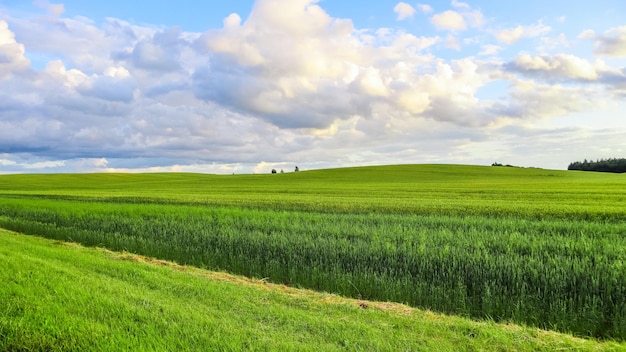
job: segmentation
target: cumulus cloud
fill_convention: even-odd
[[[518,25],[518,26],[511,28],[500,30],[496,35],[497,40],[503,43],[508,44],[512,44],[518,41],[523,38],[530,38],[535,37],[546,34],[551,31],[551,27],[540,22],[534,25],[524,26]]]
[[[470,5],[466,3],[453,0],[451,4],[455,9],[442,12],[435,15],[430,18],[430,22],[439,30],[463,31],[469,27],[476,28],[484,26],[484,16],[480,10],[472,10]]]
[[[34,3],[35,5],[40,7],[44,9],[50,14],[54,16],[59,16],[63,14],[65,10],[63,4],[53,4],[46,0],[35,0]]]
[[[480,56],[486,56],[497,55],[503,48],[497,45],[489,44],[485,45],[481,45],[481,51],[477,54]]]
[[[619,70],[611,67],[601,60],[591,62],[573,55],[565,54],[560,54],[553,56],[521,54],[508,64],[509,69],[515,71],[544,80],[570,81],[597,82],[602,81],[608,84],[622,83],[626,82],[626,74]]]
[[[446,38],[445,42],[445,46],[448,48],[456,50],[461,50],[461,46],[459,42],[458,38],[452,35],[448,35]]]
[[[0,101],[0,172],[27,171],[143,171],[268,172],[270,167],[286,169],[356,165],[371,162],[458,162],[470,158],[469,150],[494,150],[491,132],[530,121],[594,109],[611,97],[605,91],[611,89],[614,98],[624,86],[624,70],[570,55],[520,54],[512,59],[493,58],[506,52],[501,46],[468,39],[462,30],[484,26],[482,13],[459,1],[451,2],[453,10],[433,15],[430,22],[451,33],[439,36],[426,36],[391,28],[357,29],[351,20],[331,17],[316,0],[258,0],[249,15],[229,14],[220,26],[201,33],[186,33],[183,29],[139,26],[111,17],[98,24],[84,17],[65,18],[60,10],[46,9],[55,16],[0,19],[0,91],[5,93]],[[549,27],[539,24],[521,28],[521,34],[504,35],[505,42],[548,33]],[[483,99],[478,92],[495,80],[509,83],[498,98]],[[432,13],[431,6],[416,4],[412,11],[397,9],[397,14]],[[586,37],[603,44],[602,38],[619,38],[619,31],[601,34],[585,33]],[[443,47],[454,48],[456,60],[440,57],[436,51]],[[43,61],[33,68],[26,57],[41,57]],[[481,50],[474,56],[460,50],[473,46]],[[614,52],[618,49],[596,49],[600,52]]]
[[[417,113],[424,112],[428,91],[411,96],[408,79],[416,75],[412,67],[430,59],[420,55],[420,51],[436,42],[437,38],[419,38],[411,34],[381,32],[373,38],[362,38],[350,21],[332,18],[312,1],[290,2],[291,15],[286,17],[281,12],[271,11],[280,3],[273,0],[258,1],[246,22],[235,26],[225,25],[223,29],[208,31],[199,40],[199,47],[214,54],[210,67],[197,71],[194,77],[195,92],[199,98],[227,105],[244,113],[259,115],[279,127],[325,129],[337,119],[348,119],[353,116],[370,116],[377,106],[384,105]],[[398,61],[402,61],[407,70],[399,69]],[[287,52],[280,48],[290,48]]]
[[[397,20],[403,20],[412,17],[416,11],[414,7],[407,3],[403,2],[399,2],[394,8],[394,11],[397,15]]]
[[[460,8],[464,8],[468,9],[470,8],[469,4],[455,0],[451,0],[453,1],[451,3],[453,7]]]
[[[418,9],[422,12],[428,14],[428,13],[432,13],[434,10],[430,5],[426,4],[423,4],[419,3],[415,6],[417,6],[417,10]]]
[[[561,85],[540,83],[535,81],[519,79],[512,83],[510,90],[510,99],[508,103],[504,105],[496,104],[494,108],[499,115],[515,119],[544,119],[556,116],[562,116],[570,113],[599,108],[603,104],[605,100],[600,93],[589,88],[575,87],[569,87]]]
[[[25,52],[24,45],[16,42],[14,33],[10,30],[7,22],[0,20],[0,78],[16,72],[23,71],[30,66],[30,61],[24,56]]]
[[[438,29],[443,30],[451,30],[456,31],[463,30],[467,29],[467,24],[463,16],[458,12],[450,10],[434,15],[431,19],[431,23],[435,25]]]
[[[557,49],[562,49],[567,48],[571,46],[571,44],[567,37],[564,33],[560,33],[560,34],[554,37],[543,37],[539,40],[541,40],[541,46],[537,48],[543,52],[551,51]]]
[[[592,30],[584,30],[578,37],[582,39],[594,39],[594,53],[599,56],[616,57],[626,57],[626,26],[622,26],[609,29],[603,33],[598,35]]]
[[[161,46],[156,44],[144,41],[139,43],[134,47],[132,55],[133,63],[136,67],[151,70],[155,70],[168,71],[175,70],[179,67],[178,60],[171,54],[172,52]]]
[[[93,96],[105,100],[129,103],[133,98],[134,91],[136,87],[136,83],[127,70],[123,67],[110,67],[101,75],[95,75],[86,81],[79,87],[79,91],[86,95]]]

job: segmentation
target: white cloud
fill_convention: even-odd
[[[454,7],[458,8],[462,8],[469,9],[470,8],[469,4],[455,0],[452,0],[451,5]]]
[[[419,10],[424,13],[429,14],[427,13],[431,13],[435,10],[429,5],[427,4],[423,4],[419,3],[416,5]]]
[[[61,160],[56,160],[58,161],[46,161],[38,162],[27,164],[22,164],[21,166],[26,169],[37,169],[56,168],[64,166],[65,166],[65,161]]]
[[[481,45],[481,51],[477,54],[480,56],[488,56],[497,55],[503,48],[497,45],[489,44],[485,45]]]
[[[477,10],[473,10],[473,11],[464,12],[463,15],[470,26],[476,28],[478,27],[482,27],[485,23],[484,16],[481,12]]]
[[[595,31],[588,29],[589,30],[585,30],[578,35],[577,37],[580,39],[593,39],[597,36],[596,35]]]
[[[458,12],[450,10],[437,14],[431,17],[431,21],[437,28],[441,30],[449,30],[458,31],[467,29],[467,24],[463,16]]]
[[[524,34],[524,29],[521,25],[516,27],[502,30],[498,32],[496,36],[499,41],[508,44],[512,44],[521,39]]]
[[[501,42],[507,44],[512,44],[523,38],[530,38],[535,37],[546,34],[551,31],[551,27],[540,22],[534,25],[524,26],[519,25],[515,27],[501,30],[496,34],[496,38]]]
[[[588,88],[572,87],[568,87],[556,84],[545,84],[527,80],[516,80],[511,87],[511,103],[504,109],[500,111],[503,115],[517,119],[533,119],[548,118],[565,115],[569,113],[599,108],[604,102],[599,93]]]
[[[461,46],[459,42],[458,38],[452,35],[448,35],[446,38],[445,42],[445,46],[448,48],[456,50],[461,50]]]
[[[541,45],[538,49],[541,51],[549,51],[557,49],[561,49],[569,47],[571,45],[567,37],[564,33],[560,33],[557,37],[541,37]]]
[[[420,51],[434,44],[438,38],[419,38],[409,34],[381,31],[378,37],[362,39],[349,21],[331,18],[314,4],[305,2],[293,8],[292,16],[287,19],[281,14],[266,9],[277,5],[276,1],[259,1],[245,23],[236,28],[226,27],[218,31],[210,31],[204,34],[199,43],[215,55],[211,68],[196,72],[195,79],[196,94],[203,99],[228,105],[240,111],[260,115],[279,127],[324,129],[338,119],[347,119],[354,115],[369,116],[377,104],[391,105],[396,108],[407,107],[396,102],[407,100],[401,97],[406,95],[399,77],[394,77],[395,60],[403,60],[409,63],[414,60],[423,61]],[[290,47],[289,53],[278,47]],[[233,71],[233,62],[240,68]],[[413,107],[411,111],[424,111]],[[306,30],[297,28],[305,25]]]
[[[394,11],[397,15],[397,20],[403,20],[412,17],[416,11],[414,7],[407,3],[404,2],[400,2],[394,7]]]
[[[432,16],[430,20],[432,24],[434,24],[437,29],[442,30],[461,31],[465,30],[469,27],[476,28],[482,27],[485,23],[484,16],[480,10],[472,10],[469,4],[455,0],[450,3],[456,10],[449,10]]]
[[[11,160],[5,159],[0,159],[0,166],[12,166],[17,164],[16,162]]]
[[[0,112],[0,172],[119,171],[142,170],[219,172],[268,172],[271,167],[292,171],[297,164],[301,169],[386,162],[410,162],[479,160],[468,151],[491,149],[502,128],[530,124],[538,119],[566,116],[575,111],[591,111],[625,93],[624,72],[601,61],[592,61],[566,54],[536,55],[545,49],[566,48],[564,38],[544,36],[551,29],[540,22],[503,36],[504,43],[541,35],[541,45],[512,59],[499,57],[509,53],[500,46],[484,41],[479,30],[468,39],[461,30],[484,26],[484,15],[464,3],[453,1],[454,10],[432,16],[433,25],[452,32],[437,37],[420,36],[391,28],[358,29],[349,19],[333,18],[322,9],[323,2],[308,0],[259,0],[245,17],[234,13],[224,18],[222,27],[191,34],[180,29],[140,26],[109,17],[100,24],[86,18],[40,17],[0,19]],[[619,42],[620,30],[597,35],[588,31],[584,37],[597,40],[596,53],[618,53],[618,48],[608,46],[611,37]],[[490,100],[477,93],[494,81],[504,82],[502,92]],[[478,48],[477,52],[442,50],[460,59],[452,60],[438,54],[444,47],[467,50]],[[43,57],[42,70],[31,66],[26,57]],[[413,11],[432,12],[431,6],[416,4]]]
[[[0,20],[0,78],[9,74],[21,72],[28,68],[31,62],[24,56],[25,52],[24,45],[16,42],[14,33],[10,30],[7,22]]]
[[[589,30],[585,31],[579,35],[579,38],[586,39],[595,39],[594,46],[594,53],[599,56],[618,57],[626,57],[626,26],[622,26],[609,29],[602,34],[596,35],[593,31]]]
[[[45,0],[35,0],[33,3],[37,6],[38,6],[44,9],[50,14],[54,16],[59,16],[63,14],[65,10],[63,4],[51,4],[49,1]]]
[[[96,97],[105,100],[129,103],[134,97],[134,92],[136,88],[136,82],[134,79],[124,67],[110,67],[101,75],[95,75],[87,80],[79,87],[78,91],[86,95]]]
[[[233,13],[226,17],[223,21],[223,23],[225,28],[229,28],[231,29],[239,27],[241,24],[241,18],[238,14],[234,13]]]
[[[620,82],[626,82],[626,75],[622,72],[609,66],[604,62],[599,60],[593,62],[568,54],[560,54],[553,56],[534,56],[527,54],[521,54],[512,61],[509,65],[510,69],[515,70],[544,79],[568,80],[573,81],[596,81],[605,80],[609,83]]]
[[[175,70],[179,68],[178,60],[172,55],[172,52],[156,44],[148,42],[139,42],[133,50],[133,64],[138,67],[150,70],[157,70],[168,71]]]

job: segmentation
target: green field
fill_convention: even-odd
[[[412,306],[474,318],[515,322],[585,336],[626,340],[626,179],[624,175],[497,167],[446,165],[400,165],[311,171],[270,175],[130,174],[47,175],[0,175],[0,227],[35,235],[132,252],[214,270],[219,270],[357,298],[405,303]]]
[[[626,349],[625,344],[587,340],[531,328],[485,322],[474,322],[467,319],[440,315],[395,304],[350,300],[333,295],[295,289],[222,273],[210,272],[129,254],[87,248],[72,244],[16,234],[0,230],[0,347],[2,351],[229,351],[251,350],[290,351],[546,351],[563,350],[592,351],[616,351]]]

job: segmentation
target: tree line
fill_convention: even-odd
[[[585,159],[583,162],[578,161],[570,163],[567,170],[593,171],[604,172],[609,172],[622,173],[626,172],[626,158],[611,158],[609,159],[600,159],[596,161],[589,161]]]

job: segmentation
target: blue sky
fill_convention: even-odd
[[[614,0],[586,1],[417,1],[245,0],[212,2],[180,1],[26,1],[4,0],[0,2],[0,88],[5,98],[0,101],[0,173],[35,172],[187,171],[217,173],[269,172],[272,168],[305,169],[393,163],[455,163],[489,165],[494,162],[559,169],[576,160],[626,156],[626,2]]]

